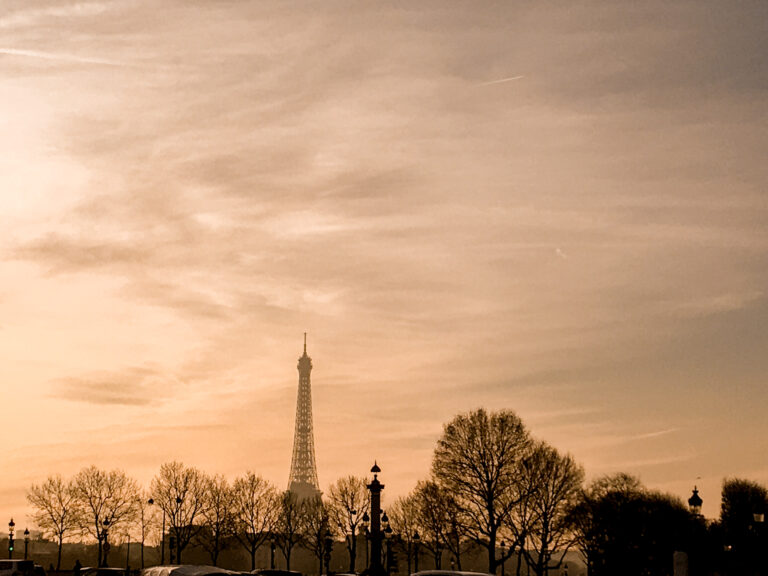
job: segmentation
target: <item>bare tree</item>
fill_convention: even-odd
[[[280,505],[276,528],[277,536],[277,543],[286,561],[286,570],[290,570],[291,555],[294,548],[301,542],[303,537],[302,530],[302,507],[297,495],[289,491],[285,491],[280,498]]]
[[[75,508],[75,497],[71,481],[65,482],[60,475],[49,476],[41,485],[32,484],[26,496],[29,503],[34,508],[33,519],[42,532],[56,540],[58,545],[56,571],[60,570],[63,541],[70,532],[78,528],[78,520]]]
[[[583,470],[570,455],[563,456],[554,448],[542,442],[537,444],[525,466],[530,489],[516,511],[516,521],[510,522],[510,526],[525,545],[521,546],[521,553],[525,556],[526,564],[533,567],[536,576],[545,576],[547,567],[551,567],[553,555],[558,554],[555,567],[559,567],[567,551],[573,546],[574,542],[570,513],[579,498],[584,477]]]
[[[455,499],[452,495],[448,494],[445,498],[446,513],[449,525],[448,531],[445,537],[446,546],[456,560],[456,569],[462,571],[462,556],[472,548],[473,542],[468,537],[468,531],[467,527],[469,524],[465,515],[457,504]]]
[[[522,463],[530,451],[532,441],[521,420],[514,412],[506,410],[489,414],[483,408],[473,412],[459,415],[446,425],[435,450],[432,469],[435,480],[454,496],[456,503],[467,523],[467,532],[471,538],[486,549],[488,560],[488,572],[494,573],[498,563],[496,555],[498,531],[509,519],[512,510],[523,497],[521,474]],[[510,554],[517,543],[512,542],[510,546]]]
[[[348,476],[339,479],[329,487],[329,513],[331,522],[335,525],[341,535],[345,538],[347,550],[349,554],[349,572],[354,574],[356,567],[357,541],[357,531],[362,521],[363,515],[369,511],[369,505],[368,492],[365,478]]]
[[[217,566],[219,553],[227,547],[228,539],[234,532],[235,519],[233,501],[233,493],[226,479],[220,475],[206,478],[205,498],[206,502],[201,514],[203,527],[199,533],[197,540],[200,545],[209,555],[213,565]]]
[[[133,521],[136,514],[136,504],[139,492],[138,484],[121,470],[105,471],[93,466],[82,469],[74,478],[72,483],[80,529],[95,538],[98,543],[98,564],[101,565],[106,558],[103,552],[104,534],[106,527],[111,531],[119,532],[124,525]]]
[[[400,535],[400,541],[406,556],[408,573],[412,573],[412,563],[416,555],[417,549],[415,536],[417,535],[419,528],[417,514],[417,508],[416,499],[412,493],[404,497],[398,497],[388,509],[387,512],[392,530]],[[420,533],[417,540],[421,539]]]
[[[255,560],[256,552],[265,539],[272,535],[276,525],[280,502],[276,488],[260,476],[256,475],[252,472],[247,472],[244,477],[236,479],[233,485],[233,510],[235,526],[235,535],[237,539],[249,552],[251,559],[251,570],[255,570]]]
[[[314,554],[319,563],[319,574],[323,574],[323,561],[326,550],[326,539],[330,533],[333,537],[333,532],[329,520],[328,507],[319,495],[313,498],[306,498],[300,502],[301,510],[301,520],[302,544],[306,549]]]
[[[435,481],[419,481],[413,493],[415,499],[417,515],[417,522],[421,531],[421,544],[432,553],[435,569],[441,569],[442,552],[445,548],[446,540],[446,535],[450,528],[448,513],[449,500],[444,490]]]
[[[194,522],[199,521],[206,505],[206,484],[205,475],[194,467],[187,467],[179,462],[170,462],[162,465],[158,474],[152,481],[151,488],[154,500],[165,513],[168,520],[169,532],[175,543],[177,553],[176,562],[181,563],[182,552],[199,530],[200,526]]]

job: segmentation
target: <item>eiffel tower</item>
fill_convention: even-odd
[[[299,379],[293,451],[289,483],[289,491],[301,499],[313,497],[320,495],[316,466],[313,433],[310,375],[312,368],[311,358],[307,355],[306,344],[306,333],[304,333],[304,351],[298,362]]]

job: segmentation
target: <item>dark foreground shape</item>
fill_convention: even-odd
[[[261,576],[304,576],[301,572],[297,571],[293,571],[276,569],[258,569],[251,572],[251,574],[255,574]]]
[[[464,571],[442,570],[424,570],[426,571],[421,571],[411,574],[411,576],[494,576],[487,573]]]

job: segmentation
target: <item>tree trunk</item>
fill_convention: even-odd
[[[251,566],[251,571],[255,570],[255,565],[256,547],[252,545],[251,546],[250,550]]]
[[[495,575],[497,567],[495,545],[495,535],[492,535],[487,546],[488,560],[488,572]]]
[[[63,539],[61,536],[59,537],[57,558],[56,571],[60,571],[61,560],[63,543]]]

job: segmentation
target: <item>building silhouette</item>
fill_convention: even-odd
[[[299,383],[297,401],[293,451],[288,490],[301,499],[313,497],[320,495],[315,456],[313,432],[312,405],[310,375],[312,368],[311,358],[307,355],[306,340],[306,333],[304,333],[304,349],[303,354],[298,360]]]

